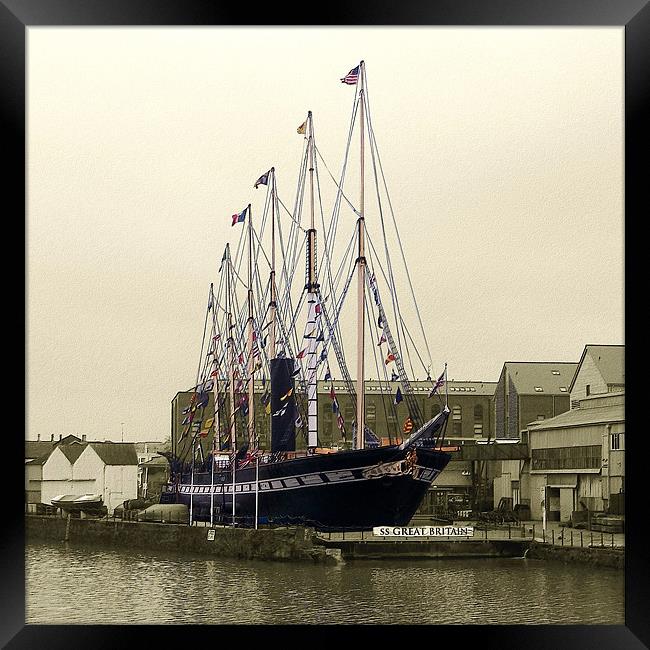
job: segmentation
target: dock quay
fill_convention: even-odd
[[[334,534],[322,533],[317,534],[318,543],[329,549],[340,549],[342,560],[387,559],[422,559],[467,558],[523,557],[530,545],[531,539],[499,537],[460,539],[440,537],[422,537],[405,539],[375,536],[371,533],[360,532],[358,533]]]
[[[137,521],[119,518],[85,519],[48,515],[26,514],[25,519],[26,542],[41,540],[64,543],[171,551],[248,560],[283,561],[334,564],[344,561],[376,559],[504,558],[512,557],[569,562],[580,562],[620,569],[624,568],[624,535],[549,528],[545,531],[539,527],[539,521],[493,528],[474,526],[473,535],[468,537],[438,536],[400,537],[375,535],[372,531],[321,532],[302,526],[249,528],[225,526],[193,525]]]
[[[286,561],[334,564],[339,561],[339,553],[314,543],[314,530],[305,527],[263,528],[258,529],[223,526],[214,527],[190,526],[183,524],[132,521],[115,518],[85,519],[45,515],[25,515],[25,536],[27,542],[40,540],[75,544],[171,551],[248,560]]]

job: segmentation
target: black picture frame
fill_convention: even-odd
[[[650,38],[650,7],[647,0],[495,0],[480,2],[469,0],[379,2],[372,4],[329,3],[310,15],[306,6],[267,4],[263,7],[210,0],[0,0],[0,86],[5,166],[4,191],[13,208],[6,210],[6,223],[19,223],[25,214],[25,29],[32,26],[113,25],[247,25],[253,20],[259,25],[306,25],[316,16],[320,25],[398,25],[625,26],[625,155],[626,282],[629,295],[638,277],[642,291],[648,274],[634,248],[640,239],[634,236],[648,211],[642,196],[647,195],[648,177],[646,158],[649,145],[647,119],[650,66],[646,51]],[[626,419],[631,423],[630,436],[626,436],[626,511],[625,626],[484,626],[403,628],[399,626],[379,629],[359,626],[350,639],[348,626],[318,629],[319,642],[381,640],[405,644],[418,643],[507,648],[641,648],[650,646],[648,558],[642,528],[646,507],[643,478],[649,448],[638,418],[640,378],[634,322],[640,305],[632,298],[626,301],[626,337],[627,395]],[[25,626],[24,584],[24,513],[18,485],[22,485],[22,454],[24,439],[16,432],[14,407],[5,421],[5,465],[20,470],[5,484],[10,503],[3,504],[2,564],[2,613],[0,639],[7,648],[97,648],[162,643],[184,648],[184,644],[230,642],[230,638],[200,627],[114,626]],[[314,637],[311,627],[281,628],[224,626],[223,632],[236,632],[235,643],[270,643],[271,634],[276,642],[309,643]],[[7,310],[13,314],[17,300]],[[9,275],[7,284],[16,286]]]

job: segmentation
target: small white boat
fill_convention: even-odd
[[[102,508],[103,502],[101,495],[95,494],[73,495],[63,495],[59,495],[51,499],[51,505],[58,507],[65,511],[95,511]]]

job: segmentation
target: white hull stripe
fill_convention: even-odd
[[[378,477],[355,476],[355,470],[337,470],[332,471],[263,480],[259,480],[259,492],[263,493],[292,490],[296,489],[373,480]],[[182,494],[202,495],[219,494],[232,494],[234,485],[230,482],[211,485],[200,485],[180,484],[177,491]],[[441,471],[437,469],[416,465],[412,474],[402,474],[414,480],[431,483]],[[256,485],[255,481],[235,482],[235,493],[254,494]],[[173,488],[166,490],[173,492]],[[368,468],[355,468],[359,470]]]

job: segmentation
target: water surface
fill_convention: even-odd
[[[356,561],[337,566],[218,559],[159,552],[75,546],[62,543],[30,543],[26,549],[26,623],[39,624],[344,624],[349,623],[402,624],[624,624],[624,572],[614,569],[529,559],[470,559],[379,561]]]

